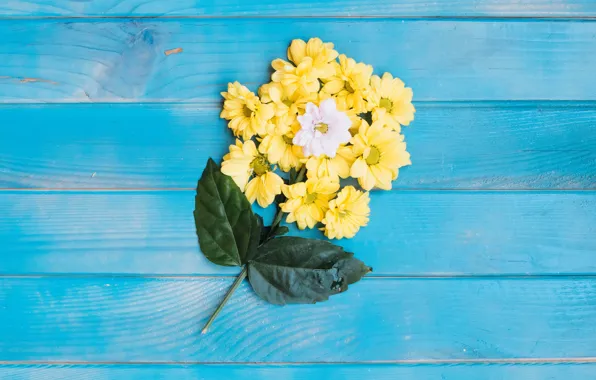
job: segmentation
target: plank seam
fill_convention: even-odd
[[[406,359],[402,360],[362,361],[357,362],[351,361],[345,361],[329,362],[325,361],[293,362],[211,362],[189,361],[131,361],[127,362],[111,361],[99,361],[95,362],[75,361],[0,361],[0,365],[70,365],[74,366],[81,365],[177,365],[215,365],[238,366],[267,365],[274,366],[297,365],[338,365],[369,364],[388,365],[392,364],[417,365],[446,365],[487,364],[501,364],[505,365],[512,364],[538,365],[547,364],[579,364],[596,363],[596,357],[573,357],[569,358],[519,358],[507,359],[503,358],[489,359]]]
[[[396,193],[396,192],[439,193],[462,193],[466,192],[475,193],[534,193],[538,192],[555,194],[572,192],[589,193],[596,191],[596,187],[592,188],[558,188],[554,189],[546,188],[524,188],[510,189],[488,188],[398,188],[394,188],[390,191]],[[67,193],[71,192],[92,193],[96,192],[99,193],[103,192],[110,193],[122,193],[137,192],[141,193],[158,192],[195,192],[197,188],[172,188],[165,187],[161,188],[0,188],[0,192],[31,193],[40,193],[47,192],[58,193],[62,192]],[[373,194],[378,191],[373,189]]]
[[[391,280],[459,280],[463,279],[476,280],[515,280],[538,279],[587,279],[591,280],[596,278],[596,273],[561,273],[559,274],[425,274],[421,275],[411,274],[381,275],[377,275],[371,274],[361,279],[364,281]],[[33,274],[4,274],[0,273],[0,279],[46,279],[50,278],[59,279],[124,279],[167,280],[189,280],[212,279],[227,279],[232,280],[236,278],[238,274],[219,274],[205,275],[199,274],[195,275],[189,274],[180,275],[172,274],[142,274],[120,273],[55,273]]]
[[[70,15],[66,16],[0,16],[0,21],[25,21],[62,20],[88,21],[92,22],[102,20],[150,20],[154,21],[165,20],[225,20],[278,20],[282,19],[295,20],[387,20],[442,21],[473,21],[484,22],[488,21],[492,22],[499,21],[529,21],[582,22],[584,21],[589,22],[596,21],[596,15],[588,16],[556,16],[534,15],[530,16],[518,15],[478,16],[454,15],[447,16],[435,15],[418,16],[404,15],[394,15],[390,16],[384,15],[317,15],[311,16],[307,15],[279,16],[240,15],[230,16],[215,15],[213,16],[206,15],[178,16],[156,15],[113,15],[109,16],[91,15],[87,16],[75,15]]]
[[[570,107],[577,108],[596,108],[596,100],[572,99],[561,100],[539,99],[481,100],[471,100],[461,99],[459,100],[414,100],[414,104],[418,109],[423,108],[518,108],[557,108],[566,109]],[[77,106],[135,106],[139,107],[154,106],[175,106],[188,108],[194,106],[198,110],[220,110],[222,106],[221,101],[198,101],[147,99],[140,101],[133,101],[129,100],[117,101],[14,101],[0,101],[0,107],[53,107],[66,106],[70,107]],[[224,88],[226,84],[220,86]]]

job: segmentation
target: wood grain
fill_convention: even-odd
[[[12,380],[88,380],[111,379],[143,380],[152,379],[200,380],[254,379],[269,380],[286,379],[301,380],[326,379],[330,380],[359,379],[395,380],[400,378],[422,380],[473,380],[477,379],[490,380],[522,379],[577,380],[591,380],[596,369],[596,364],[552,364],[530,365],[508,364],[493,365],[479,364],[451,365],[402,365],[380,364],[290,365],[164,365],[0,365],[0,376]]]
[[[0,128],[0,188],[194,188],[208,157],[220,160],[232,141],[231,134],[219,116],[219,108],[193,104],[107,105],[96,104],[72,105],[3,105],[0,109],[6,128]],[[488,104],[470,103],[424,103],[418,107],[417,117],[412,126],[404,130],[414,165],[402,169],[394,187],[401,189],[596,189],[596,108],[590,103],[521,103]]]
[[[355,238],[337,241],[374,268],[373,276],[515,275],[596,274],[596,238],[596,193],[482,192],[375,192],[371,198],[371,222]],[[199,251],[193,219],[194,191],[178,192],[79,192],[49,193],[3,192],[0,197],[0,274],[85,273],[156,274],[174,275],[203,274],[231,275],[239,271],[235,268],[221,268],[207,262]],[[298,235],[322,238],[317,230],[306,230]],[[273,212],[270,208],[264,215],[270,220]]]
[[[596,100],[596,76],[592,74],[596,63],[596,22],[578,22],[506,20],[486,21],[371,19],[306,19],[189,19],[181,20],[121,19],[109,21],[85,20],[6,20],[0,24],[3,42],[0,48],[0,102],[120,102],[217,101],[227,82],[237,80],[254,87],[269,80],[269,61],[285,54],[289,42],[294,38],[318,37],[335,42],[338,51],[373,65],[378,73],[390,71],[414,89],[415,101],[446,100]],[[182,53],[166,56],[163,52],[178,48],[184,49]]]
[[[382,17],[397,16],[441,16],[446,17],[497,16],[590,17],[596,16],[596,5],[590,0],[445,0],[441,1],[413,0],[404,1],[392,0],[384,1],[380,7],[378,2],[370,0],[348,0],[338,1],[312,0],[307,2],[296,0],[260,0],[256,2],[249,2],[238,0],[210,1],[198,0],[178,0],[169,2],[144,0],[22,0],[0,4],[0,14],[6,17],[15,16],[27,17],[36,16],[93,16],[97,17],[116,16],[196,16],[200,17],[221,16],[297,16],[301,17],[318,16],[378,16]]]
[[[352,286],[351,290],[319,305],[276,307],[259,300],[246,283],[238,289],[208,334],[200,335],[200,329],[231,283],[231,279],[112,279],[108,278],[20,279],[2,278],[0,289],[2,313],[0,327],[0,350],[5,361],[135,361],[250,362],[359,362],[442,359],[460,360],[532,358],[571,358],[596,356],[596,282],[593,278],[533,280],[471,279],[400,280],[396,279],[366,279]]]

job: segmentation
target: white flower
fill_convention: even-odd
[[[309,102],[306,106],[306,114],[297,117],[301,127],[293,139],[294,144],[303,147],[303,152],[306,157],[313,155],[317,157],[323,154],[330,158],[335,157],[337,149],[343,144],[348,143],[352,137],[348,129],[351,127],[351,121],[345,113],[337,110],[334,98],[330,98],[321,102],[320,107]]]

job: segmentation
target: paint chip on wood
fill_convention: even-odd
[[[37,82],[48,83],[56,85],[59,83],[53,81],[44,79],[36,78],[24,78],[19,80],[22,83],[35,83]]]
[[[174,54],[178,54],[184,51],[183,50],[183,49],[179,47],[178,48],[170,49],[165,51],[164,54],[167,56]]]

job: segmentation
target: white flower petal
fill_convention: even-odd
[[[318,139],[320,140],[313,140],[310,146],[312,153],[315,157],[317,157],[321,155],[326,153],[326,147],[322,144],[322,140]]]
[[[314,128],[314,124],[313,120],[312,115],[308,114],[303,114],[305,115],[298,116],[297,118],[302,128],[308,129],[312,129]]]
[[[352,123],[351,119],[344,113],[339,112],[337,116],[337,120],[336,121],[338,125],[342,129],[349,130],[350,126],[351,128]]]
[[[349,131],[347,130],[345,131],[341,131],[341,133],[339,133],[337,137],[337,141],[341,144],[346,144],[350,141],[352,137]]]
[[[326,155],[330,158],[334,158],[336,155],[337,149],[339,148],[339,144],[335,144],[335,142],[330,142],[326,144],[323,144],[323,148],[322,146],[325,155]]]
[[[305,147],[306,146],[314,139],[314,133],[311,131],[303,129],[299,130],[301,131],[298,131],[293,139],[293,143],[296,145]]]
[[[320,118],[319,109],[316,105],[311,102],[308,102],[306,106],[306,114],[311,116],[313,120],[319,120]]]
[[[305,114],[297,117],[302,128],[297,133],[293,140],[294,145],[303,146],[303,151],[306,157],[312,155],[319,156],[323,153],[329,157],[335,157],[337,150],[341,144],[349,143],[351,136],[349,129],[351,125],[351,121],[345,113],[337,110],[335,101],[332,97],[323,101],[318,108],[312,103],[307,104]],[[321,123],[328,125],[325,134],[314,128]]]

